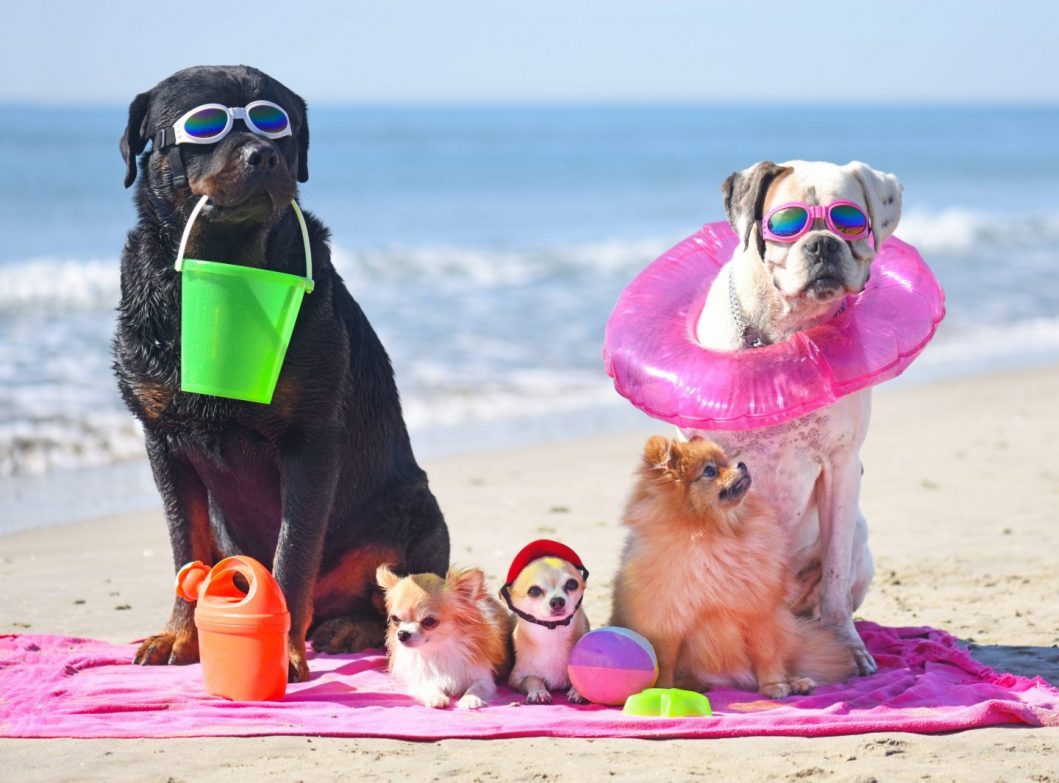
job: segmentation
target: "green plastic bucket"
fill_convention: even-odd
[[[193,209],[182,236],[175,267],[181,274],[181,391],[267,404],[271,401],[304,295],[313,289],[310,243],[304,218],[296,202],[291,202],[302,231],[306,266],[306,277],[256,268],[183,257],[192,225],[208,198],[204,196]]]

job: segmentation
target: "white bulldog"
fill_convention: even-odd
[[[697,338],[704,347],[716,350],[734,350],[783,341],[795,333],[834,317],[842,308],[846,295],[861,292],[869,279],[870,266],[883,241],[893,234],[900,216],[902,187],[896,178],[855,161],[843,166],[822,162],[791,161],[781,165],[765,161],[730,176],[722,187],[727,216],[742,241],[713,284],[697,324]],[[845,396],[832,405],[785,424],[738,432],[682,430],[684,438],[706,437],[720,444],[733,461],[744,461],[753,472],[756,490],[774,504],[789,533],[789,562],[798,582],[789,602],[796,613],[820,618],[847,646],[860,674],[871,674],[877,667],[854,627],[852,613],[862,603],[874,573],[865,520],[858,507],[862,466],[858,456],[870,419],[870,389]],[[787,204],[801,204],[822,209],[784,212],[767,221],[771,212]],[[857,208],[870,225],[870,233],[858,229]],[[826,210],[837,202],[846,202],[840,209]]]

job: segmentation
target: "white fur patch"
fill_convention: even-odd
[[[448,641],[441,644],[432,643],[413,649],[398,645],[392,654],[392,673],[404,682],[413,693],[434,688],[452,697],[462,696],[473,684],[484,681],[493,682],[491,667],[473,659],[458,641]]]

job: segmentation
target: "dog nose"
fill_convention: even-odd
[[[242,156],[245,162],[250,168],[260,172],[270,172],[274,170],[278,164],[278,156],[275,150],[269,145],[262,143],[252,143],[246,145],[242,151]]]
[[[823,258],[836,253],[840,250],[841,246],[837,238],[829,235],[821,234],[815,236],[806,243],[805,248],[806,253],[810,255]]]
[[[566,602],[564,598],[556,596],[550,599],[549,603],[552,609],[560,609],[564,607]]]
[[[404,643],[410,638],[411,634],[409,631],[403,630],[399,630],[397,633],[397,637],[400,642]]]
[[[748,468],[744,462],[738,462],[736,466],[737,470],[738,470],[742,473],[748,473]]]

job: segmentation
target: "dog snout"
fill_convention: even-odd
[[[740,461],[736,465],[736,469],[743,475],[748,475],[748,469],[745,463]]]
[[[560,596],[555,596],[550,599],[549,603],[550,607],[554,610],[562,609],[566,603],[566,599]]]
[[[253,171],[263,173],[272,173],[278,165],[278,153],[271,145],[263,142],[254,141],[248,143],[241,149],[240,154],[245,165]]]
[[[406,643],[410,639],[412,635],[409,631],[405,630],[400,630],[396,633],[398,640],[402,643]]]
[[[836,254],[840,251],[842,246],[838,239],[828,234],[821,233],[814,236],[805,243],[805,251],[808,255],[824,259],[828,258]]]

